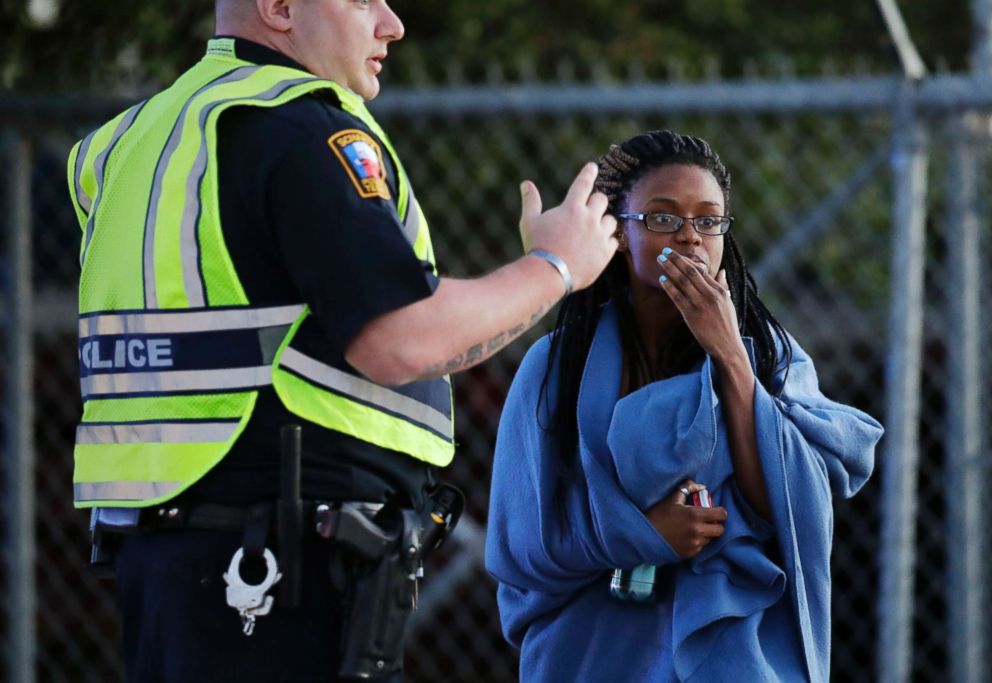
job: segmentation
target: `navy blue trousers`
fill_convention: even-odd
[[[245,637],[238,613],[226,604],[226,584],[222,577],[242,539],[241,534],[200,530],[177,530],[125,536],[117,560],[117,585],[123,620],[123,640],[127,683],[325,683],[337,680],[338,644],[343,618],[339,597],[327,576],[332,545],[315,540],[305,544],[303,558],[302,606],[297,609],[279,609],[278,605],[268,615],[257,618],[253,635]],[[400,675],[387,679],[390,683],[403,681]]]

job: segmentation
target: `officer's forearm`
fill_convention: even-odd
[[[564,285],[560,275],[548,262],[533,256],[525,256],[481,278],[468,280],[444,278],[432,296],[374,319],[362,328],[345,351],[345,358],[352,366],[377,383],[388,385],[399,385],[464,370],[486,360],[539,321],[564,294]]]

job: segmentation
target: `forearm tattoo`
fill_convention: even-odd
[[[451,374],[471,367],[487,359],[514,340],[539,321],[549,310],[551,306],[543,305],[534,312],[526,323],[520,323],[511,328],[496,335],[485,342],[475,344],[465,351],[449,359],[445,362],[434,364],[425,369],[423,377],[434,377],[440,374]]]

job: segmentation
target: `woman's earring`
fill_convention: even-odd
[[[627,247],[626,242],[625,235],[622,230],[618,230],[615,234],[615,236],[618,242],[618,251],[625,252]]]

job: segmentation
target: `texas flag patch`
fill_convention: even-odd
[[[390,196],[389,188],[387,184],[381,149],[377,142],[366,132],[356,129],[346,129],[333,134],[327,141],[341,162],[361,197],[366,198],[379,197],[388,200]]]

